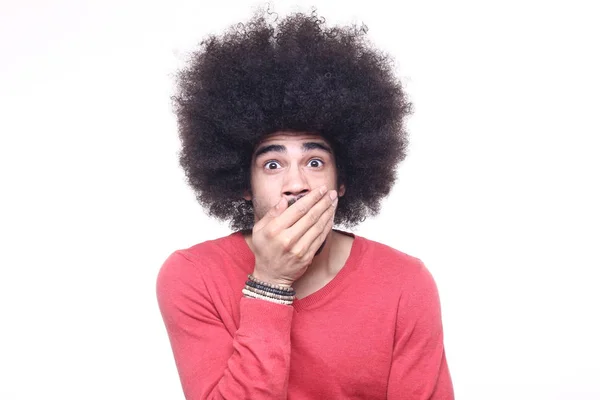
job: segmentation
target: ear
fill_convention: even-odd
[[[338,192],[338,196],[341,197],[345,194],[345,191],[346,189],[344,184],[341,184],[339,187]]]
[[[250,191],[248,190],[244,190],[243,197],[245,200],[250,201],[252,200],[252,195]]]

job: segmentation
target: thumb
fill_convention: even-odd
[[[272,217],[276,217],[280,215],[287,207],[287,203],[288,205],[287,199],[283,196],[282,195],[277,204],[274,205],[269,212],[269,213]]]

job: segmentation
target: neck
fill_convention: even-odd
[[[299,299],[307,296],[315,292],[323,287],[332,280],[343,267],[350,252],[351,242],[346,235],[332,230],[328,235],[322,251],[314,257],[310,265],[307,270],[299,279],[294,282],[293,286]]]
[[[299,299],[308,296],[323,287],[335,277],[338,272],[342,269],[350,253],[353,240],[351,237],[339,232],[332,230],[327,236],[325,243],[321,252],[314,257],[306,272],[300,278],[294,282],[293,286]],[[250,249],[254,252],[251,238],[252,232],[248,231],[243,234]]]
[[[326,238],[321,252],[313,257],[313,259],[306,273],[314,273],[319,272],[322,274],[332,273],[334,276],[337,271],[334,271],[335,267],[332,258],[333,253],[332,250],[336,246],[339,239],[340,234],[336,232],[332,229],[329,233]]]

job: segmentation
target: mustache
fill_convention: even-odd
[[[288,202],[288,207],[292,205],[296,202],[301,198],[305,196],[306,195],[300,195],[294,198],[289,199]]]

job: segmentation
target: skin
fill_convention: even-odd
[[[337,173],[334,155],[330,145],[320,136],[308,133],[290,132],[277,132],[266,137],[256,148],[252,159],[251,176],[251,191],[244,192],[244,198],[253,202],[255,213],[255,227],[244,236],[249,246],[254,253],[256,262],[253,274],[258,279],[283,286],[294,286],[298,299],[308,295],[326,285],[343,266],[350,252],[353,238],[333,230],[333,220],[338,196],[344,196],[346,186],[337,184]]]

